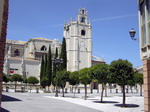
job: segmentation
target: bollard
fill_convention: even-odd
[[[21,91],[23,94],[24,90],[24,87],[21,87]]]
[[[91,93],[93,93],[93,88],[91,88]]]
[[[118,93],[118,89],[116,89],[116,93]]]
[[[80,93],[80,89],[78,89],[78,93]]]
[[[7,85],[6,87],[6,92],[10,91],[9,90],[9,87]]]
[[[65,93],[67,93],[67,88],[65,88]]]
[[[39,88],[36,88],[36,93],[39,93]]]

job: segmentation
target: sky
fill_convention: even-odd
[[[80,8],[85,8],[88,12],[88,17],[92,24],[92,31],[93,51],[93,55],[104,59],[108,65],[114,60],[121,59],[126,59],[132,63],[134,67],[141,66],[142,62],[140,59],[140,50],[138,41],[134,41],[130,38],[129,31],[133,27],[136,31],[135,37],[139,39],[138,16],[138,7],[137,0],[9,0],[9,14],[7,34],[7,39],[12,40],[18,40],[27,41],[31,38],[41,37],[46,38],[52,40],[56,38],[61,42],[63,37],[63,32],[64,24],[71,20],[76,20],[77,15]]]

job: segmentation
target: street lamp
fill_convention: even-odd
[[[132,28],[129,32],[131,39],[136,41],[137,40],[139,39],[135,38],[136,31]]]
[[[63,63],[63,59],[56,58],[53,60],[52,61],[55,65],[56,67],[57,72],[58,71],[60,70],[60,64]],[[58,90],[57,77],[56,78],[56,92],[55,97],[58,97]],[[56,71],[55,72],[55,77],[56,75]]]

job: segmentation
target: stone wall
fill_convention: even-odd
[[[150,108],[150,60],[144,60],[143,63],[144,79],[144,112],[149,112]]]
[[[2,23],[0,30],[1,30],[0,39],[0,107],[1,105],[1,99],[2,85],[2,76],[3,70],[4,56],[5,50],[6,36],[7,30],[6,32],[7,27],[8,13],[8,0],[2,0],[2,1],[4,5],[2,5],[4,10],[2,13],[3,13],[2,16],[2,21],[0,18],[0,20]]]

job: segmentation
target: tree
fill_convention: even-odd
[[[9,78],[4,72],[3,75],[3,82],[7,83],[8,81],[9,83]]]
[[[134,73],[135,81],[135,83],[140,85],[140,96],[142,96],[142,91],[143,79],[143,74],[141,73]]]
[[[87,97],[87,84],[91,83],[92,80],[90,76],[91,76],[91,73],[89,68],[84,68],[80,70],[79,73],[79,80],[83,85],[84,83],[85,89],[85,101]]]
[[[128,92],[128,86],[130,86],[131,93],[133,93],[132,89],[134,85],[135,86],[136,85],[135,81],[135,77],[133,75],[133,79],[127,81],[127,86],[128,84],[127,89]]]
[[[56,46],[55,58],[54,56],[55,59],[58,58],[58,48]]]
[[[39,81],[36,77],[32,76],[30,76],[27,80],[27,81],[29,84],[33,84],[34,85],[39,83]]]
[[[49,86],[51,85],[52,79],[52,63],[51,58],[52,60],[51,51],[51,46],[49,46],[48,57],[48,58],[47,62],[48,60],[47,65],[47,72],[48,84],[47,83],[48,87],[48,92],[49,90]]]
[[[10,82],[12,83],[13,81],[12,77],[8,77]]]
[[[47,75],[47,65],[48,64],[47,60],[48,62],[47,58],[47,54],[45,54],[44,59],[44,68],[43,77],[46,77]]]
[[[129,61],[120,59],[118,60],[112,61],[110,65],[111,78],[119,85],[122,87],[123,97],[123,101],[122,106],[125,107],[125,85],[127,85],[127,82],[132,79],[133,79],[133,72],[134,74],[133,70],[132,65]]]
[[[69,81],[70,85],[76,86],[75,85],[79,84],[79,72],[77,71],[73,71],[75,72],[70,73],[69,77]]]
[[[47,77],[43,77],[40,81],[42,87],[45,88],[48,84],[48,78]]]
[[[78,83],[79,85],[79,72],[77,71],[73,71],[75,72],[70,73],[69,77],[69,81],[70,85],[72,85],[74,87],[76,85],[74,93],[74,97],[75,95],[76,88]],[[73,92],[73,87],[72,90]]]
[[[103,93],[107,83],[108,83],[109,79],[109,66],[106,64],[97,64],[93,66],[92,65],[91,70],[92,76],[93,78],[98,80],[98,82],[102,84],[101,101],[102,103],[103,101]]]
[[[17,81],[20,82],[24,81],[22,80],[24,79],[20,76],[22,75],[17,74],[13,74],[11,77],[12,81],[16,82],[15,83],[15,91],[16,93],[17,85]]]
[[[57,85],[61,87],[62,89],[62,95],[64,98],[64,89],[66,85],[66,82],[69,81],[69,76],[70,72],[69,71],[61,70],[63,71],[58,71],[56,74],[56,81]]]
[[[42,55],[41,67],[40,76],[40,81],[43,77],[44,71],[44,55]]]
[[[115,83],[110,77],[110,76],[109,74],[108,85],[109,83],[110,93],[112,93],[112,89],[113,85],[111,85]]]
[[[27,78],[25,78],[24,80],[23,78],[23,83],[27,83]]]
[[[34,85],[39,83],[39,81],[36,77],[30,76],[27,80],[27,81],[30,85],[30,93],[31,91],[31,84]]]
[[[67,54],[66,49],[66,42],[65,38],[63,38],[61,51],[60,58],[63,59],[63,63],[61,65],[61,70],[66,70],[67,66],[67,56],[66,52]]]

